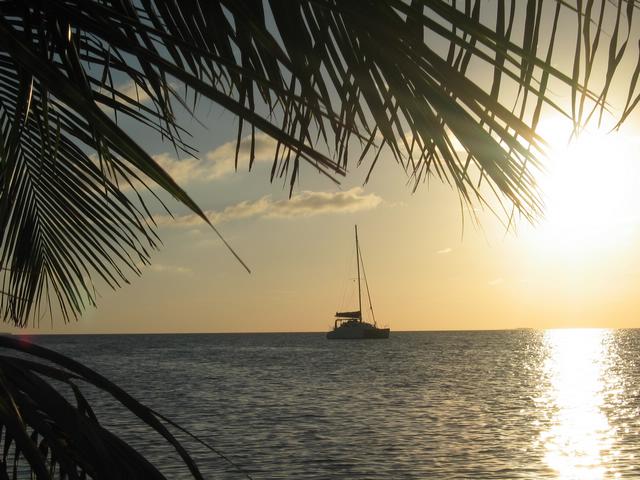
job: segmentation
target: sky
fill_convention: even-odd
[[[546,162],[548,172],[539,178],[547,204],[545,218],[534,226],[521,219],[510,232],[488,211],[477,211],[478,223],[461,209],[457,193],[434,178],[413,193],[405,173],[388,153],[381,158],[369,183],[363,184],[369,166],[353,167],[341,185],[336,185],[310,168],[304,168],[290,200],[288,183],[268,181],[275,144],[267,136],[258,136],[256,166],[248,173],[246,152],[241,157],[239,172],[234,171],[235,119],[219,109],[204,109],[201,119],[206,127],[185,119],[200,158],[177,158],[170,146],[133,124],[132,133],[198,203],[253,272],[249,275],[226,249],[214,232],[181,206],[166,199],[175,219],[169,218],[156,203],[150,203],[164,246],[152,255],[152,264],[119,291],[99,286],[98,308],[89,308],[81,318],[65,325],[60,317],[42,321],[38,329],[28,328],[25,333],[315,332],[330,330],[335,310],[357,308],[354,293],[355,262],[353,228],[357,224],[377,322],[393,331],[578,327],[640,328],[640,298],[635,291],[640,279],[640,164],[637,158],[640,136],[638,115],[630,119],[621,133],[606,135],[594,127],[568,146],[569,127],[548,111],[539,126],[553,147]]]
[[[43,322],[33,333],[118,333],[324,331],[331,327],[335,310],[356,308],[353,226],[357,224],[377,322],[394,330],[429,330],[577,327],[639,327],[640,301],[635,290],[640,274],[637,244],[640,222],[640,170],[634,155],[640,137],[626,134],[573,144],[549,173],[545,186],[550,197],[546,218],[535,226],[520,220],[515,231],[508,231],[490,212],[478,212],[479,226],[460,207],[456,192],[434,179],[412,194],[403,171],[389,156],[379,163],[369,184],[362,186],[367,167],[358,170],[340,187],[306,168],[290,200],[287,185],[269,182],[271,141],[263,137],[258,144],[258,163],[252,172],[233,172],[232,135],[209,138],[200,160],[171,160],[171,154],[158,147],[157,158],[193,196],[252,270],[249,275],[225,248],[212,230],[179,206],[168,202],[176,217],[172,221],[157,208],[156,218],[164,246],[152,256],[152,265],[119,291],[99,288],[98,309],[90,308],[82,318],[66,325],[56,318],[51,325]],[[617,148],[615,168],[598,169],[599,162]],[[597,153],[583,169],[585,149]],[[571,164],[580,158],[581,169]]]

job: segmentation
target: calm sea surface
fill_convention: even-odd
[[[294,478],[299,479],[462,479],[601,479],[640,478],[640,330],[518,330],[514,331],[392,333],[390,340],[356,341],[327,341],[322,334],[248,334],[68,336],[33,337],[33,341],[81,360],[215,446],[256,479]],[[156,460],[160,459],[169,478],[189,478],[170,449],[107,400],[100,400],[99,418]],[[244,478],[221,458],[189,444],[207,478]]]

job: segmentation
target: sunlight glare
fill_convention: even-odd
[[[638,222],[640,171],[638,167],[637,151],[640,143],[636,138],[621,133],[600,131],[585,131],[578,137],[570,141],[571,126],[569,122],[554,119],[541,124],[540,133],[549,143],[549,169],[540,182],[546,205],[545,218],[536,233],[537,239],[546,249],[564,254],[591,253],[595,250],[612,249],[630,240],[630,236]]]
[[[545,341],[549,354],[544,369],[549,386],[543,401],[542,407],[552,412],[548,429],[540,434],[540,440],[546,451],[545,460],[549,467],[556,471],[560,479],[591,480],[608,478],[611,473],[611,458],[615,455],[614,448],[615,431],[609,424],[607,417],[603,411],[605,383],[603,379],[608,361],[607,338],[611,334],[608,330],[594,329],[567,329],[565,330],[550,330],[545,333]]]

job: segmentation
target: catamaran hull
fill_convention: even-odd
[[[390,328],[369,328],[365,329],[359,328],[338,328],[326,334],[327,339],[344,339],[348,340],[365,339],[385,339],[389,338]]]

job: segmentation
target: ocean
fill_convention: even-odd
[[[255,479],[607,479],[640,478],[640,330],[526,330],[447,332],[392,332],[389,340],[327,341],[322,333],[146,335],[73,335],[32,337],[32,341],[78,359],[126,389],[138,399],[167,416],[211,444]],[[90,394],[96,403],[99,420],[162,465],[169,479],[191,478],[170,448],[117,408],[113,401]],[[186,440],[206,478],[246,478],[227,461]]]

